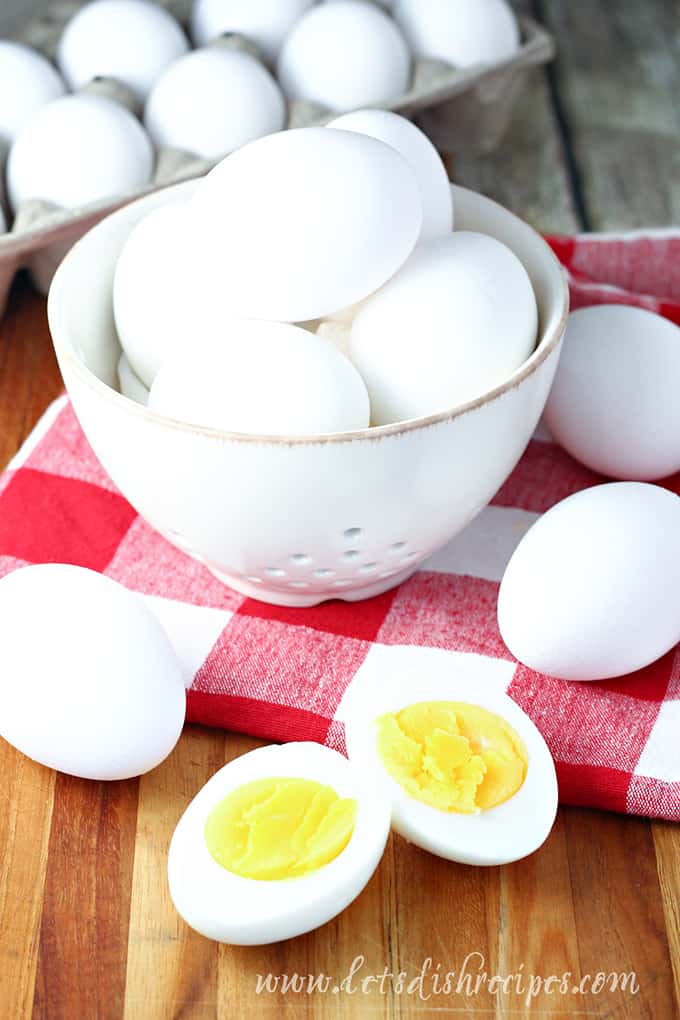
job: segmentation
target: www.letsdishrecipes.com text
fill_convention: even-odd
[[[636,972],[598,972],[577,977],[568,970],[558,975],[538,975],[526,972],[523,964],[509,974],[490,973],[483,954],[474,952],[467,955],[458,969],[451,969],[427,956],[418,971],[392,971],[387,967],[380,973],[367,973],[365,956],[357,955],[344,975],[285,973],[256,974],[256,994],[261,995],[388,995],[409,996],[423,1001],[458,996],[470,998],[484,994],[522,999],[528,1007],[539,995],[570,996],[601,995],[606,992],[619,992],[633,996],[640,992]]]

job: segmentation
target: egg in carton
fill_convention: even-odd
[[[458,68],[439,60],[413,60],[410,88],[393,102],[379,104],[416,120],[443,151],[491,151],[500,142],[530,69],[547,61],[555,54],[552,37],[531,19],[520,17],[521,45],[515,54],[495,64]],[[0,237],[0,312],[2,316],[14,274],[27,267],[37,289],[46,294],[56,267],[70,247],[101,218],[128,201],[166,185],[201,176],[217,163],[181,149],[162,147],[156,151],[153,173],[149,185],[70,209],[40,200],[21,202],[12,221],[5,188],[7,150],[0,149],[0,210],[11,229]],[[33,0],[29,7],[40,12],[24,26],[26,3],[12,0],[0,17],[0,35],[13,31],[13,37],[53,60],[66,23],[84,6],[80,0],[64,0],[46,4],[44,0]],[[100,77],[84,85],[77,93],[100,95],[113,100],[139,116],[141,112],[139,101],[120,81]],[[334,119],[338,114],[306,101],[295,100],[288,102],[286,128],[322,125]],[[229,33],[211,41],[210,46],[226,47],[262,56],[251,40]],[[189,25],[191,0],[157,0],[184,26]]]

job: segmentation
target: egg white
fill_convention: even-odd
[[[357,771],[340,753],[312,742],[262,747],[233,760],[216,773],[191,802],[178,824],[169,849],[168,876],[171,896],[178,912],[190,926],[208,938],[235,945],[264,945],[297,936],[322,925],[340,913],[359,895],[373,874],[383,854],[390,827],[390,803],[381,784]],[[233,790],[257,779],[276,776],[305,778],[331,786],[340,796],[357,799],[358,809],[354,831],[346,848],[332,861],[311,874],[295,879],[266,881],[243,878],[221,867],[210,854],[204,839],[204,827],[210,811]]]
[[[365,774],[379,775],[393,806],[391,827],[410,842],[445,859],[473,865],[492,866],[519,860],[538,849],[550,833],[557,810],[558,793],[554,763],[545,741],[529,717],[504,693],[483,687],[478,680],[459,676],[442,665],[427,675],[414,674],[412,664],[401,673],[393,673],[383,686],[373,685],[348,702],[344,723],[349,760]],[[440,811],[411,797],[386,771],[376,747],[375,720],[385,712],[395,713],[410,705],[429,701],[458,701],[478,705],[498,715],[513,727],[525,743],[528,755],[527,776],[516,794],[504,803],[475,815]]]

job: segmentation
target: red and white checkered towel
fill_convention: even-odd
[[[459,662],[510,695],[532,717],[545,737],[556,760],[561,802],[680,821],[680,648],[648,668],[621,680],[592,684],[569,683],[537,675],[513,660],[500,637],[496,620],[496,597],[504,568],[520,538],[541,513],[569,494],[602,481],[538,432],[519,465],[488,508],[461,534],[397,589],[360,604],[333,602],[311,609],[278,608],[246,599],[220,584],[205,569],[168,544],[140,519],[107,477],[82,434],[69,403],[63,397],[52,405],[0,480],[0,575],[24,564],[53,561],[83,565],[101,571],[143,595],[165,625],[192,680],[188,693],[188,719],[279,741],[313,739],[343,750],[342,701],[352,684],[389,683],[392,662],[404,645],[423,658],[424,673],[431,655],[447,657],[454,672]],[[680,231],[552,239],[551,244],[570,272],[574,307],[605,302],[633,303],[660,312],[680,324]],[[663,483],[680,494],[680,474]]]

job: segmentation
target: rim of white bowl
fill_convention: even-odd
[[[469,189],[453,184],[451,189],[480,198],[516,221],[538,241],[561,281],[561,305],[559,318],[553,328],[539,336],[535,350],[525,362],[501,384],[473,399],[441,412],[393,423],[357,430],[301,436],[240,433],[186,422],[158,412],[125,396],[105,383],[83,363],[71,345],[58,338],[61,331],[51,328],[60,311],[61,289],[53,283],[48,295],[48,317],[53,343],[59,359],[64,359],[85,384],[101,396],[127,413],[140,417],[155,425],[222,441],[289,446],[319,445],[329,443],[345,443],[361,440],[374,441],[382,438],[406,434],[450,422],[496,400],[517,387],[537,371],[557,347],[565,331],[569,310],[570,297],[566,271],[544,238],[529,224],[496,201]],[[146,196],[113,212],[92,229],[102,229],[108,220],[150,197]],[[57,285],[69,259],[69,252],[55,274]],[[73,251],[87,239],[89,231],[74,246]],[[169,191],[179,186],[175,184],[161,191]]]

